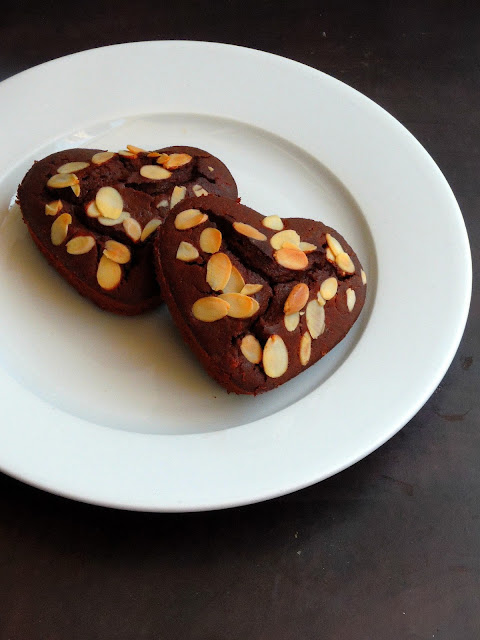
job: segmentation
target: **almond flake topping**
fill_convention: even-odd
[[[110,152],[107,151],[103,152],[99,152],[93,155],[91,160],[93,164],[98,165],[100,165],[106,162],[112,158],[116,155],[114,152]]]
[[[301,364],[304,366],[309,362],[311,354],[311,337],[309,333],[305,332],[301,339],[300,343],[299,356]]]
[[[349,312],[352,312],[356,302],[356,295],[355,291],[351,288],[348,288],[346,292],[346,301]]]
[[[346,273],[351,274],[355,272],[355,268],[353,262],[348,254],[343,252],[336,255],[336,263],[340,270]]]
[[[161,166],[148,164],[144,165],[140,168],[140,174],[144,177],[148,179],[155,180],[163,180],[168,178],[171,176],[171,172]]]
[[[114,240],[106,240],[105,247],[103,253],[106,257],[115,262],[119,264],[125,264],[129,262],[131,258],[131,253],[129,248],[125,245],[121,243]]]
[[[262,348],[256,337],[250,334],[246,334],[243,338],[241,342],[240,347],[242,353],[247,360],[253,364],[257,364],[261,362],[262,358]]]
[[[141,239],[142,230],[140,224],[134,218],[128,217],[123,222],[123,227],[126,234],[135,242]]]
[[[57,173],[50,178],[47,182],[47,186],[53,188],[65,188],[73,186],[74,184],[78,184],[79,180],[75,174],[69,173],[65,173],[59,174]]]
[[[121,267],[118,263],[111,260],[104,255],[102,255],[97,269],[97,281],[101,288],[108,290],[113,290],[120,284],[122,275]]]
[[[172,209],[177,204],[185,198],[187,190],[185,186],[175,186],[172,192],[171,198],[170,201],[170,209]]]
[[[191,228],[195,227],[201,224],[207,220],[208,216],[200,211],[199,209],[187,209],[177,214],[174,224],[177,230],[187,230]]]
[[[221,293],[219,298],[228,302],[230,307],[227,315],[230,317],[240,319],[248,318],[254,315],[259,309],[259,303],[254,299],[248,296],[238,293]]]
[[[60,200],[55,200],[45,205],[45,214],[48,215],[53,216],[57,214],[62,209],[63,205],[62,201]]]
[[[230,279],[232,268],[232,264],[229,257],[224,253],[215,253],[210,258],[207,264],[207,268],[206,281],[214,291],[219,291],[224,289]]]
[[[91,236],[83,235],[85,236],[77,236],[71,239],[66,245],[67,252],[72,255],[82,255],[88,253],[95,245],[95,239]]]
[[[251,225],[240,222],[235,221],[233,224],[234,229],[239,233],[247,237],[251,238],[255,240],[263,241],[268,238],[261,232]]]
[[[213,227],[208,227],[203,230],[200,235],[199,241],[201,250],[207,253],[213,254],[219,251],[222,241],[222,236],[221,232],[217,229]]]
[[[72,216],[68,213],[63,213],[53,221],[51,229],[51,241],[54,246],[58,246],[62,244],[65,240],[68,234],[68,228],[72,221]]]
[[[263,366],[265,373],[268,377],[275,378],[281,377],[288,370],[288,352],[285,344],[282,338],[277,335],[271,335],[268,339],[265,345],[263,353]]]
[[[57,169],[57,173],[60,174],[74,173],[82,170],[90,166],[90,162],[69,162],[63,165],[62,165]]]
[[[274,252],[274,257],[278,264],[286,268],[294,270],[304,270],[308,265],[308,259],[305,253],[299,249],[283,248]]]
[[[271,215],[265,217],[262,221],[262,225],[269,229],[279,231],[283,230],[284,226],[283,222],[278,215]]]
[[[284,313],[287,315],[297,312],[303,309],[307,302],[309,297],[309,290],[308,286],[304,283],[297,283],[291,290],[284,305]]]
[[[311,300],[306,307],[306,319],[307,327],[313,339],[317,338],[325,331],[325,311],[323,306],[320,306],[316,300]]]
[[[230,306],[228,302],[218,297],[211,296],[198,299],[192,306],[192,314],[197,319],[204,322],[213,322],[223,318],[226,316],[229,310]]]
[[[114,188],[110,186],[100,187],[96,195],[95,203],[102,216],[103,217],[115,220],[119,218],[123,209],[123,199],[120,193]]]
[[[285,242],[291,243],[298,248],[300,243],[300,237],[298,233],[293,230],[288,229],[279,232],[273,235],[270,239],[270,244],[275,250],[279,250],[283,247]]]
[[[144,242],[162,223],[162,221],[158,219],[151,219],[145,226],[141,234],[141,241]]]
[[[195,260],[199,257],[199,253],[197,249],[189,242],[181,241],[177,250],[176,257],[178,259],[185,262],[190,262]]]

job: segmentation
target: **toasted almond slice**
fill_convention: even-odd
[[[229,303],[230,307],[227,316],[240,319],[248,318],[254,315],[259,310],[259,303],[254,299],[248,296],[238,293],[222,293],[219,297]]]
[[[169,207],[169,202],[168,200],[164,198],[156,205],[157,208],[164,207]]]
[[[85,235],[77,236],[71,239],[66,245],[67,252],[72,255],[81,255],[89,252],[95,245],[95,240],[93,236]]]
[[[278,378],[285,374],[288,368],[288,352],[285,344],[282,338],[278,335],[273,335],[268,338],[263,351],[263,359],[262,359],[264,371],[267,376],[273,378]]]
[[[47,182],[47,186],[53,188],[66,188],[78,183],[79,182],[78,178],[75,174],[69,173],[65,173],[59,174],[57,173],[50,178]]]
[[[327,233],[326,236],[327,243],[332,252],[335,257],[339,254],[343,252],[343,249],[339,241],[331,235],[332,234]]]
[[[367,280],[366,274],[363,269],[361,271],[361,276],[362,282],[365,286],[367,282]]]
[[[127,149],[131,152],[135,154],[144,153],[146,153],[146,150],[133,145],[131,145],[127,144]]]
[[[239,233],[245,236],[255,240],[263,241],[268,238],[261,232],[251,225],[236,221],[233,224],[234,229]]]
[[[208,216],[200,211],[199,209],[187,209],[177,214],[174,224],[177,230],[187,230],[201,224],[207,220]]]
[[[97,281],[101,288],[108,290],[113,290],[121,283],[122,271],[120,266],[117,262],[110,260],[106,255],[102,255],[99,262],[97,270]]]
[[[329,247],[327,247],[326,252],[326,258],[330,263],[335,264],[335,257],[333,253]]]
[[[320,292],[321,291],[318,291],[317,296],[317,301],[320,306],[324,306],[326,303],[326,301],[322,296]]]
[[[351,288],[348,288],[346,292],[346,301],[349,312],[352,312],[356,302],[356,295],[355,291]]]
[[[298,311],[285,315],[284,318],[284,322],[286,329],[290,332],[294,331],[297,327],[299,323],[300,319],[300,314]]]
[[[220,291],[226,286],[230,278],[232,269],[232,264],[229,257],[224,253],[215,253],[210,258],[207,264],[207,268],[206,281],[214,291]]]
[[[123,211],[117,219],[112,219],[101,216],[97,218],[99,223],[100,223],[104,226],[115,226],[123,223],[126,219],[130,218],[130,213],[125,211]]]
[[[338,280],[334,277],[330,277],[323,281],[320,287],[320,291],[319,292],[323,299],[327,301],[331,299],[336,295],[338,288]]]
[[[98,218],[102,215],[101,214],[97,206],[96,205],[95,201],[92,201],[86,205],[85,209],[88,216],[92,218]]]
[[[123,208],[123,199],[118,190],[110,186],[100,187],[96,195],[95,203],[103,218],[104,217],[114,220],[118,219],[122,212]]]
[[[210,166],[207,167],[210,172],[213,172],[214,170],[214,168]]]
[[[63,204],[61,200],[55,200],[45,205],[45,214],[48,215],[53,216],[57,214],[63,208]]]
[[[244,293],[243,289],[245,285],[245,282],[241,274],[236,267],[232,263],[232,269],[231,273],[230,278],[226,285],[223,289],[223,293]]]
[[[262,348],[257,338],[251,334],[246,334],[243,338],[240,344],[240,348],[242,353],[248,361],[254,364],[260,363],[262,359]]]
[[[287,241],[285,241],[282,246],[283,249],[288,249],[299,250],[300,248],[299,246],[291,242]]]
[[[199,257],[199,253],[195,246],[188,242],[181,241],[177,249],[176,258],[182,261],[186,262],[190,262],[195,260]]]
[[[353,262],[348,254],[343,252],[336,255],[336,264],[342,271],[346,273],[351,274],[355,272],[355,268]]]
[[[131,158],[132,159],[137,157],[137,155],[132,152],[131,151],[122,149],[118,151],[118,155],[122,156],[123,157]]]
[[[197,319],[204,322],[213,322],[223,318],[226,316],[229,310],[230,306],[228,302],[218,297],[209,296],[198,299],[192,306],[192,314]]]
[[[263,285],[259,284],[245,284],[243,288],[241,289],[240,293],[246,295],[253,295],[258,292],[263,288]]]
[[[198,184],[195,184],[192,188],[193,193],[196,197],[205,196],[209,195],[208,191]]]
[[[157,158],[156,162],[159,164],[163,164],[167,162],[170,156],[168,154],[164,153],[157,153]]]
[[[74,173],[82,170],[90,166],[90,162],[69,162],[62,165],[57,169],[57,174],[63,174]]]
[[[171,176],[171,172],[161,166],[148,164],[144,165],[140,168],[140,174],[144,177],[148,179],[155,180],[163,180],[168,178]]]
[[[311,355],[311,337],[308,331],[303,334],[300,343],[299,356],[301,364],[304,366],[309,362]]]
[[[304,270],[308,265],[308,259],[305,253],[299,249],[283,248],[274,252],[274,257],[278,264],[286,268],[294,270]]]
[[[75,184],[71,186],[71,188],[75,196],[78,197],[80,196],[81,189],[79,184]]]
[[[287,315],[299,311],[304,307],[308,300],[309,294],[309,290],[308,286],[304,283],[297,283],[291,290],[285,302],[284,307],[284,313]]]
[[[262,225],[269,229],[279,231],[283,230],[284,226],[283,222],[278,215],[271,215],[265,217],[262,221]]]
[[[170,201],[170,209],[171,209],[182,200],[185,198],[187,190],[185,186],[175,186],[172,192],[171,198]]]
[[[307,327],[313,339],[317,338],[325,331],[325,312],[324,307],[318,304],[317,300],[311,300],[306,307],[306,319]]]
[[[306,253],[310,253],[316,250],[317,246],[313,244],[306,242],[301,241],[299,245],[299,248]]]
[[[188,154],[184,153],[171,153],[167,158],[167,159],[160,163],[167,169],[171,169],[173,170],[178,168],[187,164],[192,160],[192,156]],[[160,159],[156,161],[159,162]]]
[[[219,251],[222,241],[222,236],[221,232],[217,229],[213,227],[208,227],[203,230],[200,235],[199,241],[201,250],[207,253],[213,254]]]
[[[162,155],[158,152],[152,151],[154,152],[149,152],[147,153],[147,157],[152,157],[157,158],[161,156]]]
[[[289,229],[278,232],[270,238],[270,244],[276,251],[282,248],[285,242],[289,242],[298,248],[300,243],[300,236],[296,231]]]
[[[93,155],[91,160],[93,164],[98,165],[104,164],[106,162],[112,158],[116,155],[114,152],[110,152],[107,151],[103,152],[99,152]]]
[[[134,218],[128,217],[123,222],[123,227],[126,234],[135,242],[141,239],[142,230],[140,224]]]
[[[103,253],[106,257],[115,262],[119,264],[125,264],[129,262],[131,258],[131,253],[129,248],[125,245],[117,241],[113,240],[106,240],[105,247]]]
[[[51,241],[54,246],[58,246],[64,242],[68,234],[68,228],[72,221],[72,216],[68,213],[63,213],[59,216],[53,222],[51,228]]]
[[[144,242],[162,223],[162,221],[158,219],[151,219],[145,226],[141,234],[141,241]]]

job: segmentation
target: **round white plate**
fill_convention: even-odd
[[[435,163],[403,126],[367,98],[338,81],[309,67],[266,53],[215,43],[158,41],[125,44],[86,51],[38,66],[0,83],[2,150],[0,161],[0,404],[0,468],[8,474],[54,493],[97,504],[137,510],[164,511],[206,510],[255,502],[293,491],[328,477],[367,455],[398,431],[428,399],[451,362],[464,329],[471,292],[471,258],[464,223],[453,194]],[[165,309],[134,319],[105,314],[76,294],[45,262],[29,239],[14,201],[17,185],[33,161],[62,148],[81,146],[118,150],[129,144],[152,148],[182,143],[207,149],[226,163],[237,180],[242,202],[266,214],[310,217],[334,226],[353,245],[368,274],[368,298],[361,318],[346,339],[324,359],[281,388],[255,398],[229,395],[209,379],[180,340]]]

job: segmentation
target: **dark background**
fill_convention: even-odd
[[[417,640],[477,640],[480,636],[480,507],[479,366],[479,297],[475,290],[465,335],[448,373],[428,403],[401,432],[375,453],[346,471],[315,486],[267,503],[220,512],[178,515],[129,513],[75,503],[34,489],[0,474],[0,640],[154,640]],[[46,60],[93,47],[136,40],[187,39],[227,42],[273,52],[320,69],[368,95],[403,123],[429,151],[450,183],[464,215],[471,240],[474,264],[478,264],[480,185],[479,177],[480,9],[476,2],[369,2],[259,1],[187,2],[176,0],[97,2],[77,0],[67,3],[4,3],[0,15],[0,80]],[[23,118],[34,105],[23,106]]]

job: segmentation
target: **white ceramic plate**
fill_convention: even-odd
[[[221,44],[165,41],[126,44],[82,52],[28,70],[0,84],[2,147],[0,162],[0,404],[0,468],[7,473],[49,491],[91,503],[138,510],[165,511],[205,510],[250,503],[281,495],[322,480],[366,456],[398,431],[421,407],[441,380],[457,349],[466,319],[471,291],[471,258],[463,219],[450,188],[429,155],[401,125],[377,105],[339,81],[303,65],[261,52]],[[34,160],[65,147],[86,146],[117,150],[128,144],[153,148],[180,143],[205,148],[225,162],[237,180],[242,201],[265,214],[313,217],[333,226],[355,247],[368,275],[368,300],[360,319],[345,341],[320,362],[281,388],[257,398],[228,395],[207,376],[180,341],[165,309],[139,318],[121,318],[101,312],[80,297],[45,263],[28,237],[13,200],[19,182]]]

